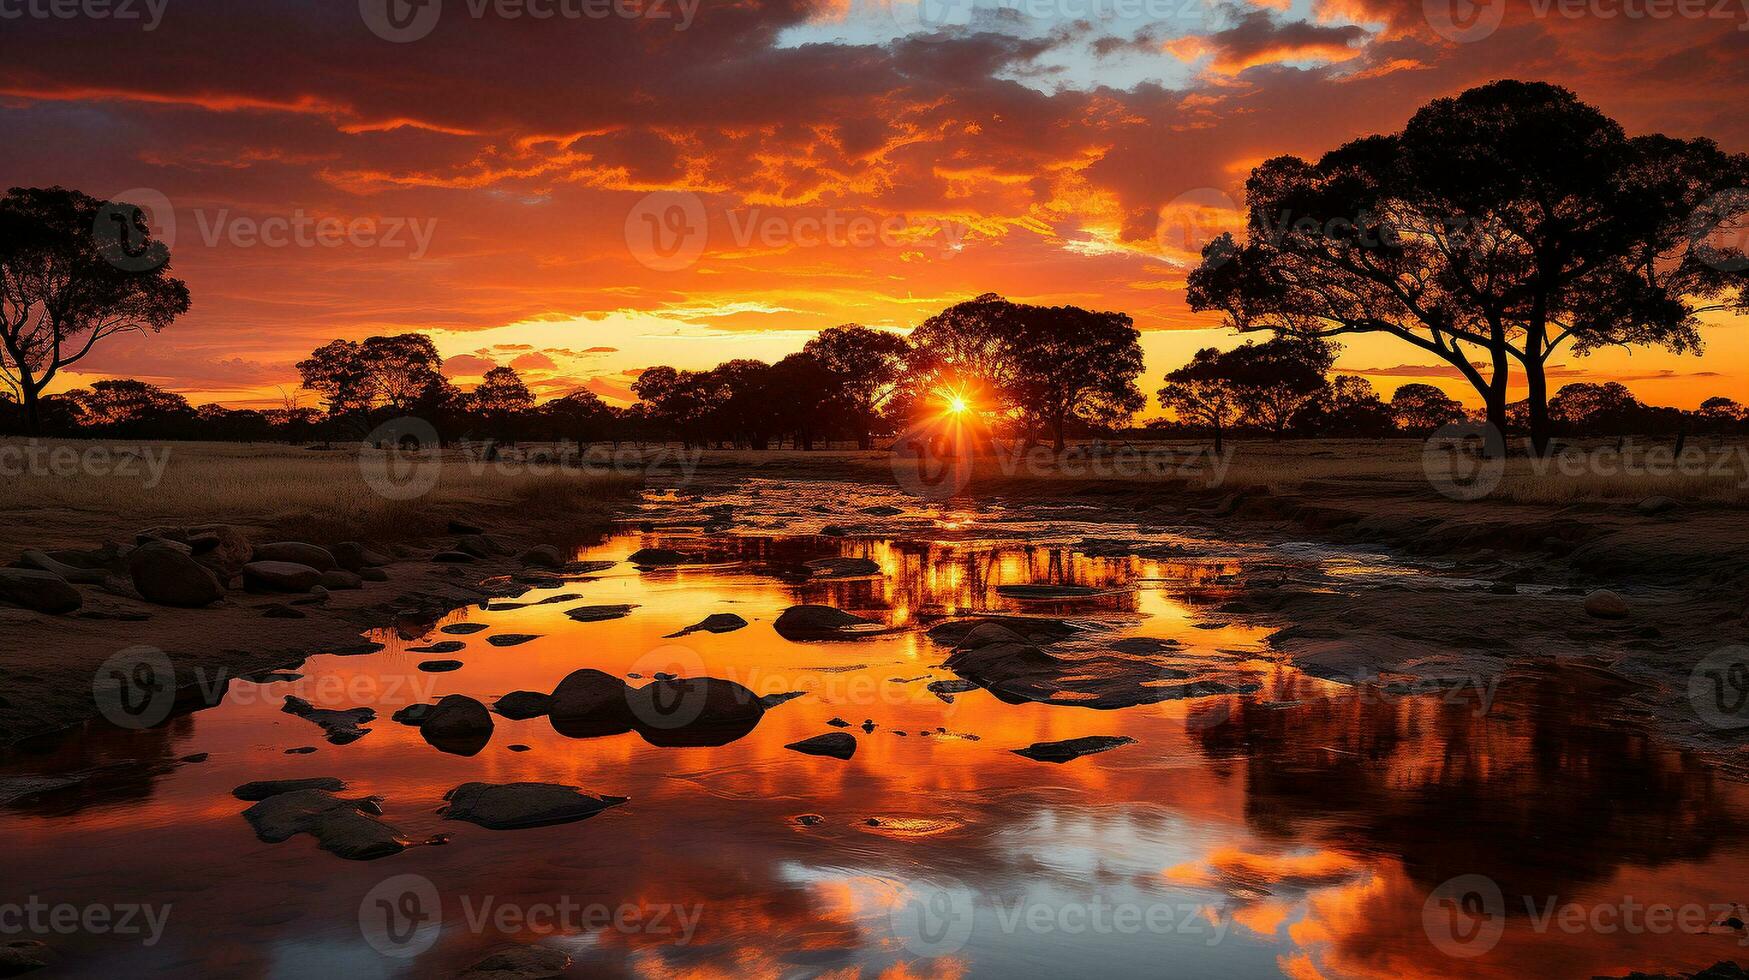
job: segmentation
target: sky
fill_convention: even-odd
[[[496,364],[516,367],[543,399],[586,387],[623,404],[639,371],[658,363],[699,369],[736,356],[776,360],[825,327],[851,322],[904,331],[951,304],[978,295],[1127,312],[1143,333],[1147,392],[1198,348],[1240,343],[1216,315],[1189,311],[1182,287],[1204,236],[1237,225],[1248,170],[1281,153],[1311,158],[1360,135],[1397,130],[1426,101],[1507,76],[1561,83],[1635,132],[1712,137],[1729,151],[1749,151],[1749,0],[1293,0],[423,0],[0,0],[0,174],[10,186],[62,185],[148,208],[193,296],[192,311],[159,335],[116,337],[64,376],[58,388],[129,376],[232,407],[316,406],[298,386],[294,362],[331,339],[428,330],[463,388]],[[1690,407],[1715,394],[1749,400],[1749,346],[1743,317],[1710,320],[1704,358],[1644,349],[1561,361],[1554,380],[1623,380],[1650,402]],[[1337,370],[1366,376],[1384,393],[1418,380],[1467,396],[1464,383],[1400,340],[1349,337]]]

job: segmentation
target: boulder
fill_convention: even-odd
[[[581,606],[566,610],[566,616],[577,622],[596,622],[622,618],[638,606],[634,604],[614,604],[612,605],[591,605]]]
[[[853,638],[882,630],[882,623],[860,617],[829,606],[806,604],[791,607],[785,610],[774,623],[774,629],[779,635],[792,640],[827,640]]]
[[[572,963],[572,958],[561,950],[539,945],[523,944],[512,944],[497,948],[459,975],[459,980],[547,980],[563,976]]]
[[[518,556],[518,561],[522,566],[557,570],[563,568],[566,562],[565,556],[557,547],[549,545],[539,545],[528,549]]]
[[[490,714],[482,703],[470,697],[452,694],[444,697],[426,713],[420,726],[422,734],[429,739],[464,739],[490,735],[495,727]]]
[[[637,551],[628,556],[627,561],[634,565],[644,567],[659,567],[674,566],[695,563],[697,559],[691,555],[670,549],[656,548],[645,548]]]
[[[1014,642],[1016,638],[1035,645],[1047,645],[1066,639],[1083,632],[1083,628],[1060,620],[1040,617],[1014,616],[999,616],[953,621],[940,624],[928,630],[927,635],[931,640],[956,648],[973,648],[995,642]]]
[[[868,576],[881,574],[881,566],[871,559],[859,557],[836,557],[812,560],[805,563],[811,574],[817,578],[839,578]]]
[[[490,635],[485,642],[496,647],[506,647],[517,646],[541,637],[537,634],[510,633]]]
[[[347,591],[363,589],[363,580],[359,574],[345,570],[337,569],[328,571],[322,573],[319,585],[331,591]]]
[[[628,689],[627,700],[633,725],[646,741],[659,746],[712,746],[728,744],[753,731],[764,714],[766,704],[749,689],[733,681],[702,677],[657,680],[641,688]]]
[[[302,717],[324,729],[329,742],[336,745],[347,744],[361,738],[371,730],[362,726],[376,718],[373,708],[359,707],[341,710],[316,708],[304,699],[287,694],[282,711]]]
[[[398,853],[407,846],[400,831],[375,819],[382,811],[376,797],[343,799],[326,790],[312,788],[274,794],[256,803],[243,814],[262,841],[276,844],[300,833],[308,833],[317,839],[321,848],[351,860],[369,860]]]
[[[305,593],[322,582],[322,571],[309,565],[283,561],[253,561],[243,566],[242,571],[245,588],[255,592]]]
[[[730,613],[717,613],[708,616],[703,620],[674,633],[668,634],[666,638],[677,638],[701,631],[719,634],[735,631],[748,626],[747,621],[738,615]]]
[[[476,525],[462,521],[452,519],[447,522],[447,527],[448,533],[460,535],[476,534],[480,534],[484,533],[482,528]]]
[[[566,675],[551,693],[548,714],[555,729],[571,737],[587,737],[594,734],[615,734],[630,730],[629,688],[621,679],[598,670],[583,668]]]
[[[904,512],[899,508],[887,505],[876,505],[859,509],[861,513],[877,517],[896,516]]]
[[[477,558],[486,558],[507,553],[507,549],[503,548],[498,542],[484,534],[461,535],[457,540],[455,550],[469,554]]]
[[[59,576],[50,572],[32,569],[0,568],[0,600],[38,612],[57,615],[73,612],[83,605],[83,596],[77,588]]]
[[[254,546],[252,562],[288,562],[308,566],[321,571],[328,571],[339,567],[334,555],[326,549],[315,545],[301,542],[277,542]]]
[[[1629,616],[1630,610],[1626,601],[1617,593],[1607,590],[1598,590],[1587,595],[1583,604],[1585,612],[1592,617],[1603,619],[1622,619]]]
[[[526,691],[514,691],[499,697],[492,709],[504,717],[514,720],[521,720],[538,717],[547,714],[553,697],[545,693]]]
[[[190,543],[197,561],[213,571],[222,583],[228,583],[239,574],[243,566],[251,560],[253,549],[248,537],[237,528],[227,525],[208,525],[191,529]],[[209,539],[213,542],[209,547],[206,543]]]
[[[578,787],[551,783],[528,782],[501,784],[469,782],[452,789],[444,797],[449,804],[438,812],[446,819],[466,821],[488,829],[500,830],[519,829],[567,823],[583,820],[626,801],[624,797],[594,796],[583,793]]]
[[[1042,702],[1097,709],[1110,709],[1219,694],[1251,693],[1262,686],[1249,676],[1189,676],[1187,672],[1143,658],[1111,652],[1058,655],[1029,644],[995,643],[976,648],[955,650],[945,663],[947,668],[983,688],[1007,704]]]
[[[386,582],[390,579],[387,572],[381,568],[373,567],[365,567],[356,572],[360,579],[364,581],[375,582]]]
[[[416,668],[423,672],[434,673],[452,672],[460,669],[464,666],[461,661],[453,660],[433,660],[420,662]]]
[[[436,563],[457,564],[467,564],[476,561],[475,556],[459,551],[440,551],[432,556],[431,560]]]
[[[846,732],[835,732],[820,735],[793,743],[787,744],[785,748],[805,754],[830,757],[845,760],[851,759],[856,750],[856,739]]]
[[[1034,743],[1026,748],[1013,750],[1014,753],[1034,760],[1061,764],[1083,756],[1104,752],[1136,742],[1134,738],[1123,736],[1087,736],[1059,741]]]

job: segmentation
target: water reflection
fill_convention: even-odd
[[[312,658],[297,681],[233,684],[224,704],[139,733],[94,728],[11,755],[0,775],[85,778],[0,809],[10,868],[0,901],[173,902],[165,939],[151,948],[110,936],[47,936],[74,973],[417,976],[452,973],[506,940],[563,947],[586,975],[1026,976],[1044,973],[1231,976],[1585,975],[1700,967],[1738,955],[1735,936],[1539,931],[1523,901],[1731,902],[1749,867],[1740,843],[1745,794],[1691,758],[1656,745],[1619,709],[1621,681],[1584,663],[1508,673],[1488,698],[1358,690],[1311,679],[1267,656],[1264,628],[1205,613],[1259,563],[1219,544],[1188,542],[1199,556],[1085,558],[1072,543],[983,538],[962,527],[948,540],[626,533],[583,552],[583,559],[618,559],[644,546],[711,551],[712,564],[643,572],[621,565],[525,598],[575,591],[581,604],[637,604],[624,619],[579,624],[564,616],[568,603],[457,611],[432,626],[484,623],[480,634],[385,630],[379,654]],[[948,652],[923,632],[948,616],[1042,611],[998,594],[999,586],[1037,583],[1088,585],[1113,594],[1042,609],[1094,628],[1090,649],[1128,636],[1172,641],[1147,654],[1162,664],[1245,673],[1257,691],[1107,710],[1002,701],[980,690],[943,700],[928,690]],[[723,739],[651,738],[636,726],[579,732],[545,718],[503,719],[471,757],[437,752],[392,713],[455,692],[489,703],[512,690],[544,692],[584,666],[647,686],[659,673],[733,681],[759,696],[801,692]],[[385,818],[417,840],[447,833],[451,842],[364,864],[334,860],[305,837],[269,847],[254,840],[229,789],[250,779],[340,776],[349,795],[380,794]],[[560,782],[631,801],[583,824],[498,833],[440,819],[442,793],[472,780]],[[405,959],[383,957],[359,929],[359,902],[384,877],[419,874],[441,894],[443,930],[433,947]],[[1431,892],[1457,875],[1482,875],[1500,886],[1508,918],[1496,948],[1474,959],[1450,956],[1430,941],[1423,911]],[[907,628],[845,643],[791,643],[770,629],[783,608],[823,603]],[[359,742],[287,757],[286,748],[320,743],[306,722],[278,710],[288,693],[328,708],[374,707],[379,718]],[[638,913],[545,935],[525,921],[479,919],[484,904],[528,910],[565,903]],[[1035,742],[1118,734],[1138,742],[1057,767],[1011,753]],[[859,740],[851,761],[797,755],[783,745],[835,730]],[[440,638],[464,641],[458,672],[423,674],[415,648]],[[871,558],[880,576],[821,580],[805,563],[824,556]],[[665,637],[722,611],[749,621],[740,631]],[[1271,565],[1315,577],[1319,558],[1285,554]],[[653,922],[700,910],[685,936]],[[483,639],[507,631],[538,637],[499,649]]]

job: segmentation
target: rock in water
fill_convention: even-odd
[[[507,647],[516,646],[540,638],[539,634],[506,633],[494,635],[487,638],[487,643],[496,647]]]
[[[539,692],[523,691],[514,691],[500,697],[494,705],[494,709],[498,714],[513,720],[522,720],[541,716],[548,713],[552,699],[551,695]]]
[[[793,743],[787,744],[785,748],[809,755],[825,756],[845,760],[851,759],[856,750],[856,741],[852,735],[844,732],[834,732],[820,735]]]
[[[37,612],[58,615],[73,612],[82,606],[83,598],[78,589],[59,576],[49,572],[30,569],[0,568],[0,601],[9,602]]]
[[[701,631],[717,634],[727,633],[746,627],[748,622],[738,615],[730,613],[718,613],[707,616],[704,620],[669,635],[665,638],[677,638]]]
[[[233,795],[239,800],[257,802],[280,794],[305,790],[321,790],[331,792],[337,792],[344,789],[345,783],[337,777],[312,777],[308,778],[253,781],[237,787],[233,790]]]
[[[645,548],[637,551],[628,556],[627,561],[636,566],[645,567],[668,567],[695,563],[697,559],[691,555],[670,549],[656,548]]]
[[[784,638],[799,641],[845,639],[880,631],[883,625],[876,621],[857,616],[829,606],[808,604],[789,607],[779,617],[774,624],[775,631]]]
[[[996,587],[997,594],[1004,597],[1027,601],[1061,601],[1096,597],[1108,590],[1087,586],[1036,584],[1027,585],[1005,585]]]
[[[555,730],[570,737],[591,737],[597,735],[618,734],[631,730],[628,686],[621,679],[597,670],[585,668],[573,672],[560,681],[550,696],[548,713]]]
[[[749,689],[733,681],[703,677],[657,680],[641,688],[628,689],[627,700],[633,726],[648,743],[660,746],[718,746],[735,741],[753,730],[764,715],[764,702]]]
[[[469,781],[444,794],[449,804],[439,812],[446,819],[466,821],[490,829],[500,830],[528,828],[573,822],[589,818],[611,807],[625,802],[625,798],[608,796],[596,797],[583,793],[578,787],[560,784],[532,782],[500,784]]]
[[[177,607],[196,608],[208,605],[224,597],[224,588],[215,573],[188,554],[173,548],[148,545],[137,548],[129,554],[127,561],[129,574],[135,588],[145,600],[158,604]]]
[[[320,847],[349,860],[369,860],[397,853],[406,847],[403,835],[394,828],[374,818],[381,810],[376,797],[344,799],[322,789],[301,789],[268,796],[243,813],[262,842],[278,843],[305,832],[317,838]]]
[[[582,622],[596,622],[622,618],[638,606],[634,604],[615,604],[613,605],[593,605],[581,606],[566,610],[566,615],[575,621]]]
[[[350,571],[337,569],[323,572],[319,584],[327,589],[335,591],[346,591],[363,589],[363,579],[360,574]]]
[[[1013,750],[1015,754],[1039,761],[1061,764],[1083,756],[1105,752],[1137,741],[1133,738],[1122,736],[1087,736],[1068,740],[1035,743],[1026,748]]]
[[[525,550],[518,558],[519,563],[525,567],[553,569],[559,569],[563,567],[566,559],[561,551],[557,547],[549,545],[538,545]]]
[[[340,710],[314,708],[307,700],[287,694],[282,710],[306,719],[325,729],[329,743],[338,745],[347,744],[363,737],[371,730],[362,726],[377,717],[373,709],[362,707]]]
[[[278,542],[254,546],[252,562],[286,562],[315,568],[319,572],[333,570],[340,567],[334,555],[325,548],[303,542]]]
[[[431,742],[457,740],[467,742],[479,739],[482,747],[493,731],[494,724],[490,714],[482,703],[464,695],[453,694],[444,697],[426,713],[420,726],[422,734]]]
[[[1628,604],[1619,594],[1606,590],[1598,590],[1589,594],[1584,601],[1584,611],[1592,617],[1603,619],[1624,619],[1631,613]]]
[[[805,563],[812,575],[818,578],[838,578],[867,576],[881,574],[881,566],[871,559],[858,557],[836,557],[813,560]]]
[[[418,663],[417,669],[429,673],[439,673],[452,672],[460,669],[464,666],[461,661],[440,659]]]
[[[306,593],[322,582],[322,572],[314,567],[303,564],[279,561],[253,561],[242,566],[245,589],[256,592]]]

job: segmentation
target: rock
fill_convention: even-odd
[[[1120,653],[1135,655],[1159,654],[1178,649],[1183,645],[1177,640],[1148,637],[1127,637],[1110,643],[1110,648]]]
[[[290,619],[306,619],[306,614],[302,611],[282,603],[274,603],[261,607],[263,618]]]
[[[322,582],[322,571],[305,564],[280,561],[253,561],[243,566],[242,571],[245,589],[255,592],[306,593]]]
[[[1603,619],[1622,619],[1629,616],[1630,609],[1626,601],[1617,593],[1606,590],[1598,590],[1587,595],[1583,604],[1584,611],[1592,617]]]
[[[805,563],[815,578],[840,578],[879,575],[883,571],[877,562],[867,558],[847,557],[837,557],[813,560]]]
[[[372,564],[366,560],[367,549],[362,543],[354,541],[344,541],[336,544],[329,550],[340,569],[356,572]]]
[[[1027,748],[1013,750],[1014,753],[1034,760],[1061,764],[1083,756],[1104,752],[1136,742],[1134,738],[1123,736],[1088,736],[1059,741],[1034,743]]]
[[[530,602],[495,602],[490,604],[489,608],[493,611],[509,611],[543,605],[574,601],[582,597],[581,593],[561,593]]]
[[[347,744],[361,738],[371,730],[361,726],[375,719],[376,715],[373,709],[362,707],[340,710],[315,708],[307,701],[296,696],[286,695],[282,711],[302,717],[324,729],[329,742],[336,745]]]
[[[269,796],[246,810],[244,815],[262,841],[275,844],[301,833],[312,834],[323,849],[350,860],[369,860],[398,853],[407,846],[400,832],[374,818],[381,812],[376,798],[343,799],[323,789],[302,789]]]
[[[634,604],[613,604],[609,605],[589,605],[576,607],[565,611],[568,617],[579,622],[596,622],[622,618],[638,606]]]
[[[349,571],[337,569],[328,571],[322,573],[319,585],[331,591],[346,591],[363,589],[363,580],[360,574]]]
[[[428,704],[417,703],[408,705],[397,711],[391,716],[391,720],[403,724],[418,727],[428,718],[433,706]]]
[[[461,669],[463,662],[455,660],[433,660],[420,662],[416,668],[424,672],[433,673],[451,672]]]
[[[542,716],[548,713],[553,697],[545,693],[526,691],[514,691],[499,697],[492,709],[504,717],[514,720],[523,720]]]
[[[147,601],[162,605],[187,608],[203,607],[223,598],[224,588],[214,572],[182,551],[154,544],[136,548],[127,558],[129,575],[136,590]]]
[[[856,750],[856,741],[852,735],[842,732],[835,732],[815,736],[798,742],[787,744],[785,748],[805,754],[830,757],[845,760],[851,759]]]
[[[1022,642],[1043,646],[1064,640],[1083,632],[1083,628],[1059,620],[1040,617],[1006,616],[954,621],[940,624],[930,629],[927,634],[931,640],[956,648],[970,649],[996,642]]]
[[[8,602],[37,612],[60,615],[78,610],[83,605],[83,597],[77,588],[59,576],[49,572],[32,569],[0,568],[0,601]]]
[[[815,826],[823,823],[825,819],[823,815],[812,813],[799,814],[794,818],[795,822],[803,826]]]
[[[538,634],[507,633],[494,635],[487,638],[487,643],[496,647],[507,647],[516,646],[540,638]]]
[[[844,639],[879,632],[884,628],[880,622],[860,617],[829,606],[807,604],[789,607],[781,614],[774,624],[775,632],[787,639],[800,641]]]
[[[480,534],[484,533],[483,529],[473,524],[464,522],[459,520],[448,520],[447,525],[448,533],[457,535]]]
[[[563,951],[540,945],[513,944],[497,948],[460,974],[458,980],[546,980],[562,976],[572,963],[571,957]]]
[[[549,545],[540,545],[529,548],[518,556],[518,563],[524,567],[543,568],[557,570],[564,567],[566,560],[565,556],[557,547]]]
[[[27,549],[21,552],[21,567],[28,567],[52,573],[73,584],[89,584],[104,585],[110,580],[110,571],[103,567],[83,567],[70,564],[39,550]]]
[[[339,567],[334,555],[326,549],[315,545],[299,542],[278,542],[254,546],[251,563],[264,562],[283,562],[307,566],[321,571],[333,570]]]
[[[1640,501],[1635,507],[1637,512],[1645,516],[1658,516],[1679,509],[1681,505],[1677,500],[1664,496],[1653,496]]]
[[[490,628],[487,624],[479,623],[464,622],[447,625],[441,628],[439,632],[452,635],[468,635],[486,630]]]
[[[550,697],[548,712],[555,730],[572,737],[588,737],[593,734],[616,734],[630,730],[629,688],[621,679],[597,670],[584,668],[567,675],[555,688]]]
[[[338,792],[346,787],[342,780],[336,777],[312,777],[308,778],[253,781],[234,788],[233,795],[239,800],[255,802],[260,801],[279,794],[311,789]]]
[[[826,722],[829,726],[841,728],[847,728],[851,726],[851,723],[839,717],[835,717]]]
[[[841,537],[846,536],[849,532],[845,527],[837,525],[827,525],[822,528],[821,533],[826,536]]]
[[[738,615],[730,613],[716,613],[708,616],[703,620],[674,633],[668,634],[666,638],[677,638],[701,631],[717,634],[727,633],[746,627],[748,622]]]
[[[448,805],[438,812],[446,819],[466,821],[488,829],[501,830],[529,828],[573,822],[589,818],[609,808],[626,802],[624,797],[590,796],[574,786],[550,783],[528,782],[500,784],[469,781],[444,794]]]
[[[764,714],[766,704],[749,689],[733,681],[702,677],[654,681],[643,687],[628,690],[627,699],[634,727],[646,741],[658,746],[712,746],[728,744],[753,731]]]
[[[0,940],[0,977],[11,977],[46,968],[53,962],[53,955],[47,945],[37,940],[15,939]]]
[[[628,556],[627,561],[636,566],[645,567],[666,567],[696,563],[695,557],[675,550],[659,548],[645,548],[637,551]]]
[[[950,704],[954,702],[954,695],[965,693],[979,689],[978,685],[969,681],[961,679],[952,679],[932,682],[927,685],[927,689],[943,701]]]
[[[486,711],[486,706],[465,695],[449,695],[433,705],[420,725],[420,733],[429,739],[471,739],[480,735],[491,736],[491,712]]]
[[[459,564],[473,563],[476,559],[471,555],[458,551],[440,551],[432,556],[431,560],[436,563]]]
[[[389,581],[389,574],[381,568],[373,567],[358,569],[356,573],[361,580],[371,582],[385,582]]]
[[[446,654],[456,652],[465,648],[465,641],[446,640],[422,646],[406,648],[407,652],[426,654]]]
[[[887,505],[878,505],[861,508],[860,512],[867,515],[879,517],[895,516],[904,513],[900,508]]]
[[[252,559],[253,548],[247,536],[235,527],[219,524],[193,528],[189,541],[197,561],[214,572],[219,581],[227,584],[241,572],[242,567]]]

